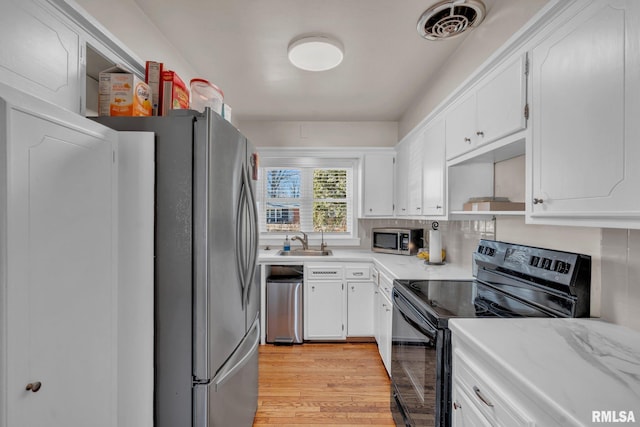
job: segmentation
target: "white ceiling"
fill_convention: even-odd
[[[220,87],[225,92],[225,101],[233,107],[233,115],[244,120],[398,120],[416,98],[426,91],[430,79],[437,73],[447,72],[442,67],[468,36],[472,38],[479,29],[457,38],[438,42],[424,40],[416,32],[416,23],[423,11],[440,0],[133,0],[200,75]],[[287,48],[290,41],[301,34],[316,33],[330,34],[340,39],[346,49],[343,63],[334,70],[317,73],[297,69],[287,61]],[[513,30],[504,35],[498,20],[489,19],[492,15],[499,16],[500,10],[529,0],[484,0],[487,10],[487,20],[481,25],[483,37],[508,39]]]

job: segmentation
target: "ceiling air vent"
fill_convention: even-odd
[[[475,27],[481,23],[485,16],[485,6],[480,0],[450,0],[448,1],[440,2],[426,10],[419,19],[417,26],[418,33],[424,38],[430,40],[445,40],[459,35],[467,30]]]

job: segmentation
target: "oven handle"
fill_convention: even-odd
[[[412,326],[426,335],[435,340],[437,336],[437,331],[426,318],[419,313],[410,303],[406,298],[394,291],[392,296],[393,296],[394,311],[397,309],[401,316]]]

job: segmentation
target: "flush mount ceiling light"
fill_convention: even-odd
[[[436,4],[424,12],[418,21],[417,26],[418,33],[424,38],[430,40],[443,40],[455,37],[477,26],[483,21],[486,11],[484,4],[479,0],[448,0]]]
[[[301,69],[309,71],[324,71],[334,68],[340,64],[344,56],[343,47],[341,43],[337,40],[328,36],[321,35],[299,37],[292,40],[288,47],[288,58],[293,65]]]

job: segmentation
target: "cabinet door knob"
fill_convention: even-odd
[[[461,409],[462,407],[462,405],[456,401],[455,402],[454,400],[453,405],[454,410]]]
[[[37,392],[39,391],[42,385],[42,383],[38,381],[36,382],[27,384],[25,389],[28,391]]]
[[[372,212],[372,208],[369,208],[369,211]]]
[[[475,133],[477,134],[475,135],[479,136],[484,137],[484,133],[483,131],[479,131]]]
[[[315,291],[315,286],[312,286],[312,291]]]
[[[436,209],[442,209],[442,206],[438,205],[437,204]]]
[[[533,203],[534,205],[538,204],[542,204],[543,203],[543,199],[539,198],[535,198],[533,199]]]
[[[467,137],[465,137],[464,140],[465,142],[470,143],[471,143],[471,139]]]

